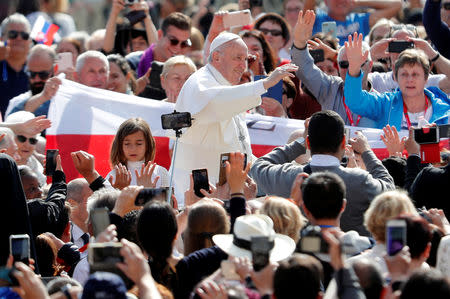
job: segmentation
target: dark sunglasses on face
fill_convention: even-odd
[[[24,143],[28,140],[31,145],[34,145],[39,141],[35,138],[28,138],[22,135],[17,135],[17,139],[20,143]]]
[[[27,74],[30,79],[33,79],[37,74],[41,80],[46,80],[50,77],[51,73],[51,71],[41,71],[37,72],[29,71],[28,69]]]
[[[21,36],[23,40],[28,40],[30,35],[29,33],[22,31],[21,31],[12,30],[8,31],[8,38],[11,39],[16,39],[19,35]]]
[[[269,34],[273,36],[278,36],[282,35],[282,31],[280,30],[274,29],[270,30],[272,29],[259,28],[259,32],[260,30],[263,34],[267,35]]]
[[[174,37],[170,36],[168,36],[168,38],[171,44],[171,46],[177,46],[179,43],[182,49],[183,48],[190,47],[192,45],[190,39],[184,40],[186,41],[181,41]]]

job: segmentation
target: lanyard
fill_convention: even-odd
[[[3,60],[2,67],[3,67],[2,72],[2,78],[3,82],[7,82],[8,80],[7,66],[6,63],[7,65],[6,59],[4,62]]]
[[[408,129],[411,127],[411,123],[407,110],[405,103],[403,101],[403,112],[407,123]],[[425,118],[427,110],[429,106],[428,98],[425,94],[426,105],[423,117]]]
[[[348,118],[350,122],[350,125],[353,126],[357,126],[359,124],[361,117],[359,114],[356,121],[356,123],[354,123],[353,118],[351,114],[351,112],[347,105],[346,106],[345,99],[345,95],[343,98],[343,102],[346,112]]]

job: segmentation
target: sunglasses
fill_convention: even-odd
[[[179,43],[182,49],[183,48],[190,47],[192,44],[190,40],[191,39],[184,40],[186,41],[181,41],[179,40],[175,37],[171,36],[167,36],[168,40],[169,39],[171,46],[177,46]]]
[[[22,31],[10,30],[8,33],[8,38],[11,39],[16,39],[19,35],[21,36],[23,40],[28,40],[30,36],[30,34],[26,32]]]
[[[41,80],[47,80],[50,76],[53,73],[50,71],[43,71],[35,72],[27,70],[29,71],[26,72],[29,78],[32,79],[37,75],[38,75]]]
[[[22,135],[16,135],[17,139],[20,143],[24,143],[28,140],[31,145],[34,145],[39,141],[35,138],[28,138]]]
[[[259,28],[259,32],[260,30],[263,34],[267,35],[269,34],[273,36],[278,36],[282,35],[282,31],[280,30],[273,29]]]
[[[345,69],[347,69],[349,66],[349,62],[347,60],[343,60],[338,62],[340,68]],[[368,62],[366,61],[360,66],[362,67]]]

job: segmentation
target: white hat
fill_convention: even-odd
[[[275,233],[272,220],[267,215],[246,215],[237,218],[234,225],[234,234],[218,234],[213,236],[214,243],[221,249],[229,255],[239,257],[247,257],[252,261],[252,256],[250,246],[252,237],[258,237],[265,236],[269,238],[269,241],[273,241],[274,245],[270,254],[270,261],[274,262],[282,260],[290,256],[294,252],[296,245],[293,239],[287,236]]]
[[[222,32],[213,40],[210,46],[210,53],[212,53],[215,49],[224,44],[228,42],[236,39],[240,39],[240,36],[233,33],[227,32]]]

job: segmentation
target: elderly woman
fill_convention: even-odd
[[[411,126],[416,126],[422,117],[430,123],[443,124],[448,123],[450,104],[437,97],[425,87],[430,71],[430,63],[427,56],[423,51],[414,49],[409,49],[402,52],[395,63],[394,74],[394,78],[398,83],[400,90],[395,92],[375,93],[370,93],[362,90],[361,83],[363,75],[361,71],[361,66],[366,62],[368,54],[363,52],[362,47],[362,36],[355,33],[352,39],[351,35],[346,43],[346,48],[349,66],[344,88],[344,94],[346,103],[353,112],[365,117],[368,117],[376,122],[376,127],[381,129],[388,124],[397,128],[407,129]],[[442,59],[437,53],[435,58],[431,60],[436,61]]]
[[[371,249],[361,254],[350,259],[349,261],[367,258],[373,261],[379,265],[383,276],[388,276],[388,270],[385,262],[382,256],[386,255],[386,224],[388,220],[395,218],[403,214],[418,215],[418,214],[411,200],[405,192],[399,191],[388,191],[377,196],[371,203],[364,215],[364,223],[368,230],[372,235],[376,242],[376,245]]]
[[[20,157],[20,160],[16,161],[18,165],[27,165],[34,171],[38,178],[40,185],[42,186],[46,184],[46,177],[43,173],[43,166],[35,156],[34,154],[38,140],[38,135],[15,135],[15,141],[18,147],[18,153]],[[34,114],[30,112],[26,111],[21,111],[10,114],[5,120],[12,123],[17,122],[22,122],[27,121],[34,118]]]
[[[179,55],[169,58],[164,64],[160,78],[161,78],[161,85],[165,92],[168,97],[163,101],[174,103],[176,103],[179,94],[183,86],[186,81],[197,69],[195,65],[191,59],[183,55]]]

